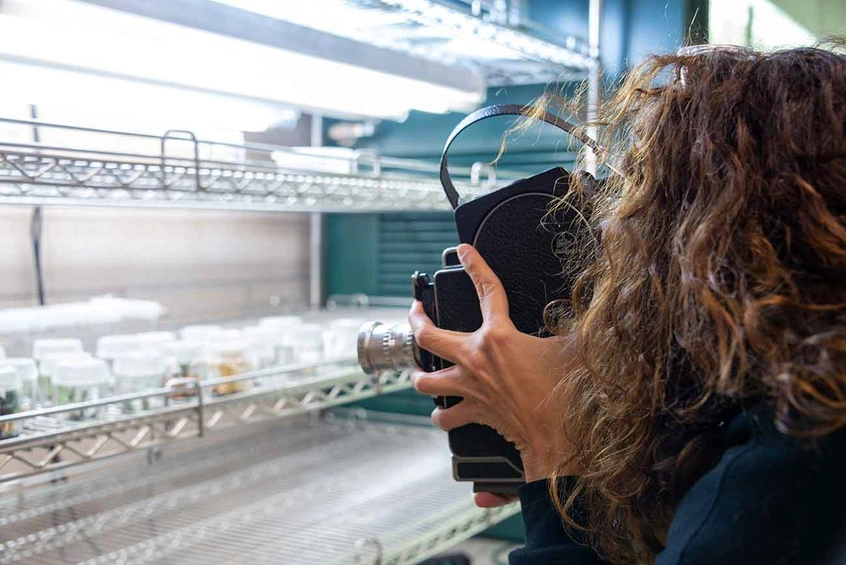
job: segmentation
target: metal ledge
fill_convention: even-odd
[[[438,178],[436,165],[420,161],[381,157],[371,152],[361,152],[342,157],[329,155],[324,158],[336,169],[350,172],[342,173],[309,169],[309,157],[290,148],[258,144],[232,144],[200,140],[191,132],[168,132],[161,136],[81,127],[32,121],[0,118],[0,126],[77,134],[84,146],[47,146],[43,144],[0,142],[0,203],[35,204],[76,204],[192,207],[278,211],[341,211],[448,210],[449,206]],[[518,173],[493,169],[490,165],[480,164],[473,167],[451,168],[463,180],[456,183],[461,193],[471,198],[485,193],[494,188],[499,180],[521,178]],[[127,141],[144,148],[142,154],[114,151],[115,146],[126,145]],[[274,154],[285,154],[287,161],[303,166],[281,168],[274,163]]]
[[[165,389],[49,408],[0,417],[0,423],[19,422],[24,430],[20,436],[0,441],[0,483],[160,445],[179,439],[203,436],[211,432],[246,424],[297,415],[347,403],[410,387],[407,373],[383,373],[376,377],[365,375],[353,362],[341,363],[336,361],[317,364],[301,364],[257,371],[223,379],[211,379],[199,383],[200,394],[184,402],[132,415],[123,415],[120,408],[126,401],[168,397],[173,391]],[[246,392],[216,397],[211,397],[211,387],[234,382],[260,383]],[[70,412],[98,408],[103,418],[74,426],[65,416]],[[287,377],[291,382],[280,384],[274,382]]]

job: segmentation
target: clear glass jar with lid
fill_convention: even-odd
[[[21,381],[22,388],[21,411],[25,411],[42,407],[43,404],[38,383],[38,370],[34,359],[25,357],[8,357],[0,360],[0,366],[10,366],[17,370]]]
[[[57,405],[99,400],[108,397],[112,382],[112,376],[106,362],[100,358],[87,357],[89,358],[65,359],[59,362],[52,375],[55,401]],[[90,420],[99,418],[107,412],[102,406],[75,410],[66,414],[66,418],[72,421]]]
[[[44,355],[39,362],[39,393],[45,405],[51,405],[55,402],[52,377],[58,364],[65,360],[89,359],[93,357],[89,353],[82,351],[75,352],[53,353]]]
[[[338,318],[340,319],[331,320],[323,333],[323,342],[325,358],[331,360],[355,360],[357,355],[357,340],[359,331],[367,320],[351,318]]]
[[[298,328],[303,322],[301,318],[297,316],[272,316],[260,319],[258,327],[267,330],[273,330],[277,332],[279,337],[279,341],[276,347],[276,363],[280,365],[290,364],[296,362],[296,357],[294,349],[295,334]]]
[[[251,371],[252,367],[249,362],[247,353],[248,345],[245,340],[238,338],[228,338],[218,335],[206,345],[207,378],[220,378],[234,376]],[[227,395],[245,391],[252,385],[251,381],[245,380],[214,385],[211,389],[212,393],[218,395]]]
[[[107,361],[110,367],[113,367],[114,360],[120,356],[135,352],[142,348],[141,340],[134,334],[116,334],[112,335],[106,335],[98,338],[95,352],[96,356]]]
[[[19,373],[14,367],[8,365],[0,366],[0,415],[7,415],[19,413],[21,411],[22,397],[23,396],[22,385]],[[17,436],[20,432],[21,426],[21,421],[8,422],[0,423],[0,440]]]
[[[277,349],[281,343],[281,334],[277,329],[270,327],[256,326],[244,327],[242,333],[248,344],[248,355],[252,366],[256,369],[263,369],[277,364]]]
[[[74,338],[46,338],[34,340],[32,346],[32,355],[39,367],[39,386],[43,397],[48,400],[52,398],[52,393],[50,379],[50,374],[55,366],[54,362],[45,372],[44,362],[47,358],[55,360],[65,356],[80,354],[84,353],[83,343],[80,339]]]
[[[146,350],[119,356],[114,360],[113,369],[113,374],[115,386],[115,393],[120,395],[150,391],[162,387],[164,378],[164,365],[162,355],[156,351]],[[164,398],[160,396],[151,396],[142,399],[128,400],[122,403],[123,410],[128,413],[148,410],[164,406]]]

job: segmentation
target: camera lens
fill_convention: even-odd
[[[370,374],[385,370],[393,370],[398,371],[416,366],[414,352],[416,345],[410,326],[406,324],[398,324],[390,325],[379,322],[368,322],[360,329],[357,341],[358,361],[365,373]]]

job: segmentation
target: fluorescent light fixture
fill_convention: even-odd
[[[293,108],[247,100],[238,97],[212,94],[136,81],[41,66],[0,61],[0,75],[7,87],[0,90],[0,115],[4,108],[33,104],[38,108],[40,118],[50,121],[111,129],[118,129],[160,135],[166,130],[175,128],[191,130],[198,134],[213,128],[251,132],[265,130],[271,125],[282,124],[290,127],[300,116]]]
[[[242,115],[245,122],[252,125],[269,119],[285,105],[346,117],[364,116],[403,120],[410,109],[439,113],[455,110],[468,111],[483,101],[484,89],[469,91],[321,58],[71,0],[4,0],[0,5],[0,60],[21,65],[15,72],[38,86],[27,87],[24,79],[3,83],[8,96],[31,96],[46,89],[69,95],[80,104],[110,99],[112,105],[122,105],[127,112],[153,113],[166,107],[170,98],[188,103],[198,90],[208,94],[206,101],[243,99],[253,106],[231,106],[233,122]],[[51,76],[40,74],[26,75],[23,65],[50,69]],[[128,93],[144,81],[164,90],[139,89],[135,95]],[[202,115],[201,102],[194,111]],[[178,96],[179,89],[188,89]]]

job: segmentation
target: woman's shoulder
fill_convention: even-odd
[[[668,534],[666,550],[656,560],[656,565],[722,563],[768,564],[775,563],[845,563],[846,559],[842,542],[846,526],[846,430],[816,438],[802,438],[783,434],[775,428],[771,411],[762,403],[744,410],[732,421],[726,434],[728,446],[718,464],[693,485],[680,502]]]

